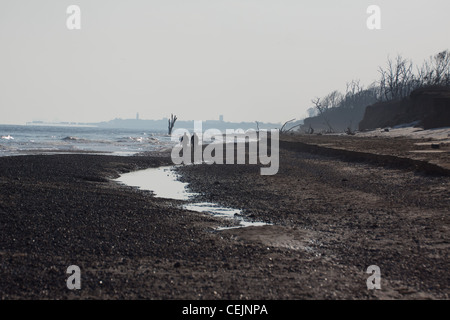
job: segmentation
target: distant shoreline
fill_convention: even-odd
[[[24,125],[29,126],[40,126],[59,127],[99,127],[95,125],[94,125],[70,123],[71,124],[67,123],[40,123],[28,122]]]

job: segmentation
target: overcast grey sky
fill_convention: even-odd
[[[325,95],[335,89],[344,91],[346,82],[358,78],[366,86],[378,78],[377,66],[385,64],[388,54],[394,56],[399,53],[419,64],[431,55],[450,48],[450,0],[405,1],[325,0],[311,1],[289,0],[105,0],[0,0],[0,123],[19,124],[34,120],[91,122],[121,118],[134,118],[138,111],[144,119],[160,119],[174,113],[182,120],[198,120],[217,119],[221,113],[229,121],[262,121],[281,122],[294,118],[304,118],[312,98]],[[382,30],[370,30],[366,28],[367,7],[372,4],[380,6]],[[68,30],[66,9],[71,3],[81,7],[81,30]]]

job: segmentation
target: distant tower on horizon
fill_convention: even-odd
[[[224,121],[224,119],[223,115],[219,115],[219,121],[222,122]]]
[[[139,120],[139,112],[137,112],[136,116],[136,120]]]

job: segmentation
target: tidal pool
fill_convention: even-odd
[[[177,174],[174,170],[174,166],[164,166],[166,167],[151,168],[123,174],[115,180],[128,186],[138,187],[143,190],[149,190],[153,192],[155,197],[178,200],[191,201],[198,194],[188,191],[188,183],[181,182],[177,178]],[[227,208],[211,202],[194,202],[196,201],[180,205],[183,209],[192,211],[209,213],[214,216],[232,220],[237,224],[231,227],[220,227],[216,230],[221,230],[233,228],[239,228],[253,226],[262,226],[269,223],[251,221],[247,220],[242,214],[242,210],[231,208]]]

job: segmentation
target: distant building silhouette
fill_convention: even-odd
[[[224,119],[223,115],[219,115],[219,121],[222,122],[224,121]]]
[[[139,112],[137,112],[136,116],[136,120],[139,120]]]
[[[152,120],[141,119],[136,116],[136,118],[128,119],[122,119],[118,118],[108,121],[92,123],[85,123],[88,125],[109,128],[124,128],[146,130],[162,131],[166,132],[167,128],[168,118],[166,117],[162,119]],[[225,122],[222,117],[222,121],[216,120],[206,120],[202,122],[203,130],[214,129],[222,130],[231,129],[241,129],[245,130],[250,129],[255,129],[255,122]],[[190,131],[194,129],[194,120],[177,120],[177,128],[184,128]],[[281,124],[279,123],[267,123],[259,122],[259,129],[270,129],[279,128]]]

